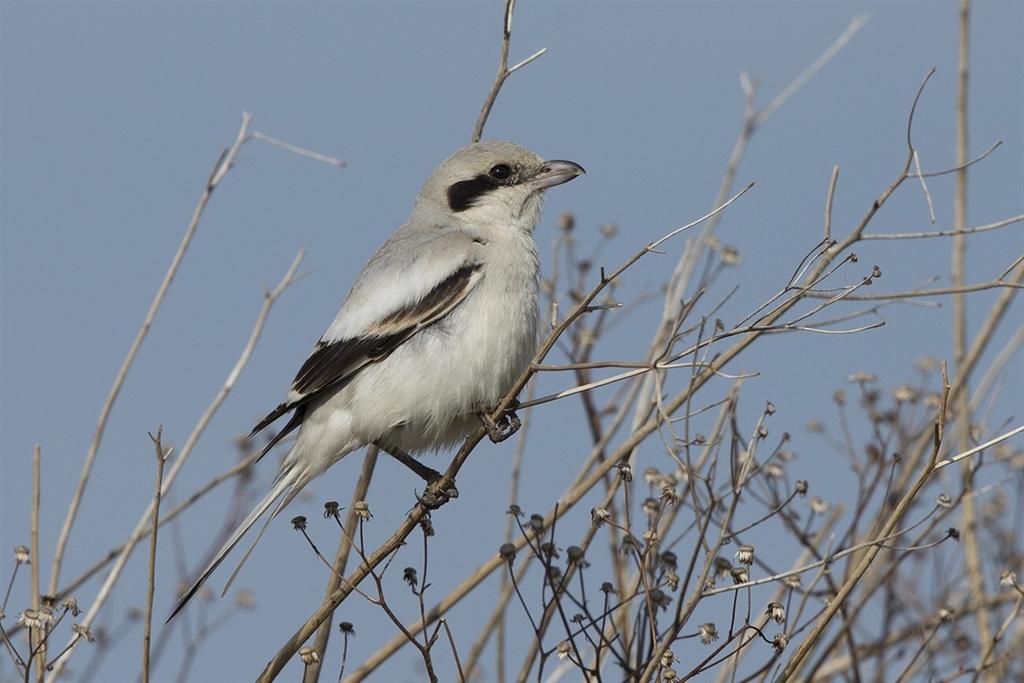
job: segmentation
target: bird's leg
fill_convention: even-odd
[[[386,447],[379,443],[373,444],[379,449],[385,452],[404,465],[426,482],[427,484],[431,484],[441,478],[441,473],[423,464],[403,450],[392,447]]]
[[[486,411],[479,414],[479,417],[485,428],[492,443],[499,443],[507,439],[516,433],[520,428],[522,424],[515,410],[519,405],[518,399],[514,399],[504,411],[497,421],[492,420],[490,416],[491,411]]]
[[[386,447],[379,443],[374,443],[376,447],[388,454],[411,470],[427,483],[427,487],[423,496],[418,498],[420,502],[430,509],[436,509],[451,499],[459,497],[459,493],[453,481],[441,487],[442,474],[436,470],[426,466],[403,450],[392,447]]]

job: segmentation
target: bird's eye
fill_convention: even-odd
[[[489,173],[494,179],[503,180],[508,178],[512,175],[512,170],[508,164],[498,164],[490,169]]]

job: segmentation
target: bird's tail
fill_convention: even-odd
[[[188,590],[178,601],[167,620],[168,623],[188,602],[259,519],[280,499],[273,511],[268,518],[227,582],[224,589],[225,594],[232,582],[271,522],[313,477],[307,476],[305,468],[294,464],[280,472],[270,490],[232,534],[216,554],[209,564]]]

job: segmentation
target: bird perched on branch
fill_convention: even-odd
[[[499,424],[491,423],[488,414],[529,363],[537,343],[539,264],[533,233],[539,219],[544,191],[578,177],[585,170],[575,162],[545,159],[510,142],[489,141],[470,144],[444,161],[421,188],[408,222],[391,235],[361,271],[337,315],[298,372],[284,401],[255,426],[253,435],[290,412],[290,419],[263,450],[264,454],[291,431],[299,431],[270,490],[234,532],[170,614],[172,619],[256,522],[270,511],[269,517],[228,582],[228,586],[271,521],[310,482],[351,451],[373,444],[400,460],[429,482],[440,477],[409,454],[440,449],[458,442],[484,420],[493,441],[502,439],[519,425],[513,411]]]

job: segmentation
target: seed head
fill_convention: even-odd
[[[807,494],[809,486],[807,480],[797,480],[795,483],[795,490],[799,495],[804,496]]]
[[[784,624],[786,620],[785,608],[782,603],[772,601],[768,606],[766,610],[766,615],[777,623],[780,624]]]
[[[404,568],[402,577],[404,582],[406,582],[411,588],[416,589],[418,582],[417,570],[413,567]]]
[[[62,606],[65,612],[70,612],[75,618],[79,615],[81,611],[78,604],[77,600],[73,597],[69,597],[63,601]]]
[[[291,522],[295,530],[304,531],[307,527],[307,518],[300,515],[292,518]]]
[[[88,626],[80,624],[73,624],[71,628],[72,633],[84,639],[88,642],[91,643],[95,642],[95,638]]]
[[[809,504],[812,512],[819,515],[826,513],[829,508],[829,503],[817,496],[813,496],[810,500]]]
[[[1018,584],[1017,581],[1017,577],[1016,573],[1008,569],[1000,573],[1000,585],[1005,588],[1016,588]]]
[[[735,584],[741,584],[749,582],[749,572],[747,568],[743,566],[738,566],[733,568],[730,572],[731,575]]]
[[[299,651],[300,660],[307,666],[314,664],[319,662],[319,655],[313,648],[307,647],[302,647]]]
[[[14,550],[16,564],[29,564],[31,552],[27,546],[23,545],[17,545]]]
[[[505,560],[511,562],[516,557],[516,546],[512,543],[503,543],[499,549],[499,555]]]
[[[735,555],[735,557],[739,563],[746,565],[753,565],[755,548],[751,545],[743,544],[745,545],[740,545]]]
[[[605,507],[595,506],[591,511],[592,523],[595,528],[599,528],[605,524],[611,517],[610,513]]]
[[[366,502],[364,501],[358,501],[353,506],[353,511],[358,519],[365,522],[372,519],[372,514]]]
[[[545,526],[543,516],[539,514],[532,514],[529,519],[528,526],[534,533],[538,535],[543,532]]]
[[[785,633],[779,633],[773,637],[772,646],[777,653],[782,653],[785,649],[788,644],[789,638]]]
[[[329,501],[324,504],[324,518],[337,517],[341,509],[337,501]]]
[[[347,621],[343,621],[339,623],[339,629],[342,634],[346,637],[354,637],[356,634],[354,626],[351,622]]]
[[[631,482],[633,479],[632,469],[628,462],[623,461],[618,464],[618,468],[620,477],[624,482]]]
[[[568,658],[571,651],[571,647],[568,641],[563,641],[558,644],[557,649],[557,657],[561,660]]]
[[[698,636],[702,643],[706,645],[719,639],[717,628],[715,624],[711,622],[707,622],[698,627]]]

